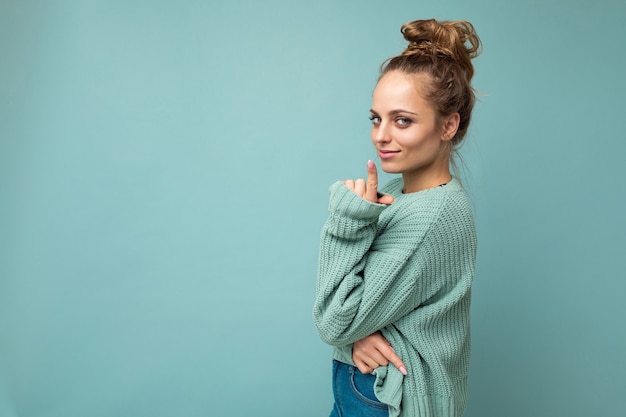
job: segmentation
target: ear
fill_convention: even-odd
[[[455,135],[458,129],[460,121],[460,116],[458,112],[456,112],[448,116],[444,117],[442,125],[442,132],[441,139],[444,141],[450,141]]]

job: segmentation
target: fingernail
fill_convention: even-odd
[[[402,365],[399,369],[401,373],[405,376],[407,375],[407,372],[405,367],[403,366]]]
[[[375,166],[374,165],[373,161],[369,160],[368,159],[367,165],[368,169],[371,169]]]

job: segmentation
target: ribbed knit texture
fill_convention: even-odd
[[[476,238],[472,211],[462,187],[455,178],[447,185],[409,194],[402,194],[402,180],[396,178],[380,191],[394,196],[395,202],[388,206],[367,202],[338,181],[330,187],[329,217],[322,230],[316,295],[313,317],[321,339],[333,346],[333,358],[352,365],[352,343],[380,330],[406,364],[408,375],[404,376],[392,365],[377,368],[375,392],[379,400],[389,405],[390,417],[459,417],[466,409],[466,392],[470,347],[470,293],[474,270],[476,250]]]

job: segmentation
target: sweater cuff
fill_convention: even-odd
[[[351,190],[340,181],[336,181],[329,189],[330,194],[329,211],[339,215],[354,219],[372,219],[377,218],[380,214],[389,205],[373,203],[359,196]]]

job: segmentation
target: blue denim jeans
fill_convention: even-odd
[[[377,399],[374,393],[374,388],[375,376],[371,374],[362,374],[356,367],[333,360],[333,392],[335,401],[333,409],[330,414],[330,417],[388,417],[388,406]]]

